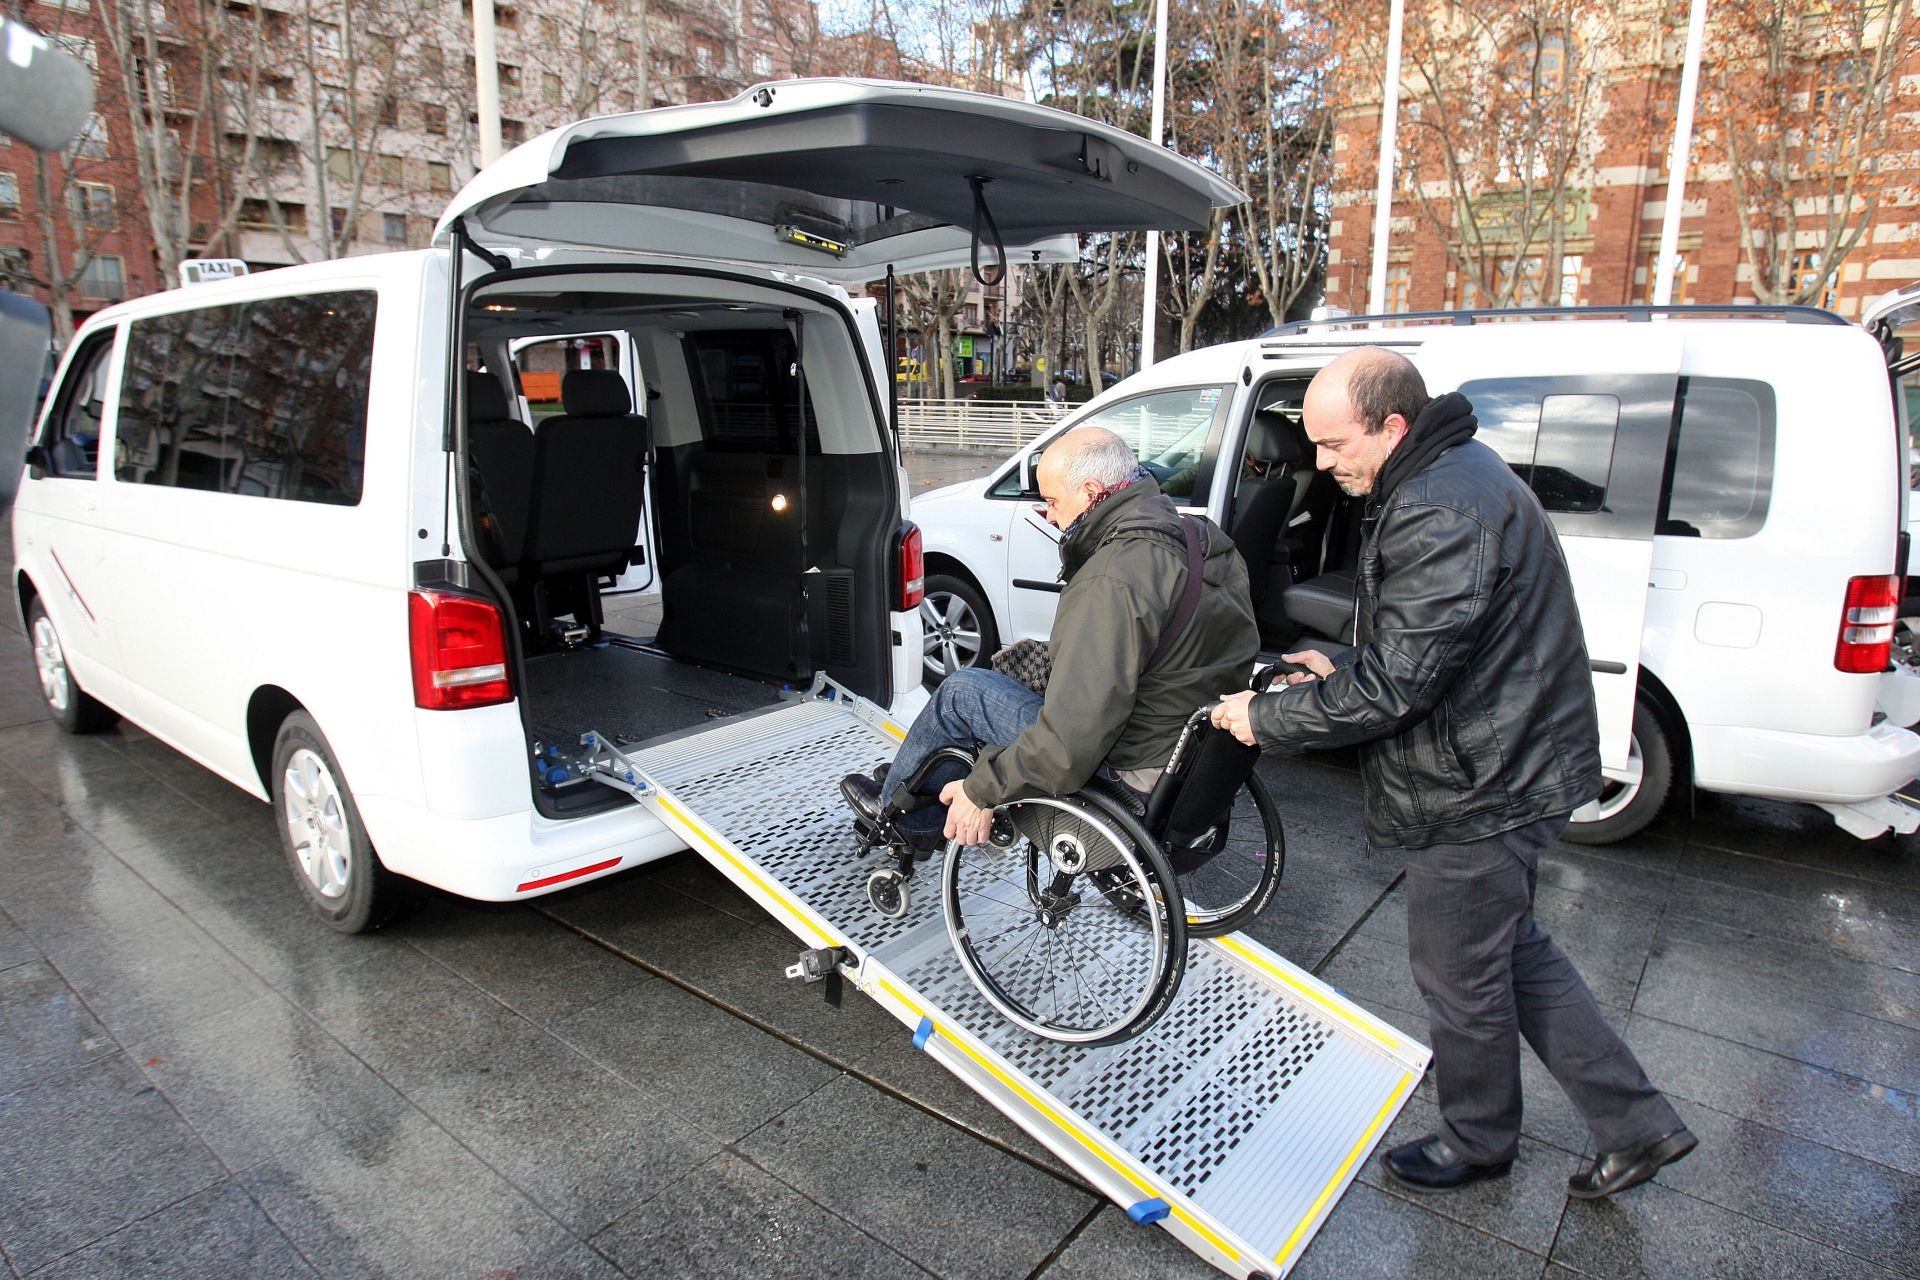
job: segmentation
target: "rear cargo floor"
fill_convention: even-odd
[[[703,726],[714,720],[778,703],[778,689],[764,682],[705,669],[613,642],[603,647],[540,655],[528,660],[526,698],[531,723],[542,741],[572,742],[590,728],[624,746]]]

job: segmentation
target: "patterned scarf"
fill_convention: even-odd
[[[1120,480],[1104,488],[1092,498],[1087,509],[1062,531],[1062,538],[1070,534],[1104,502],[1109,498],[1142,479],[1152,478],[1152,473],[1142,464],[1137,463],[1131,472]]]

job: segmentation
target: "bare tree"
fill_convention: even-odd
[[[1893,101],[1902,71],[1920,46],[1920,25],[1909,0],[1830,0],[1817,8],[1775,0],[1723,0],[1710,11],[1711,60],[1701,120],[1707,154],[1726,163],[1741,225],[1741,247],[1755,297],[1765,303],[1821,303],[1830,295],[1844,259],[1858,246],[1900,171],[1912,165],[1920,124]]]
[[[1404,50],[1406,95],[1399,136],[1401,188],[1424,222],[1438,234],[1463,285],[1462,294],[1496,306],[1557,299],[1562,254],[1569,231],[1583,215],[1578,189],[1590,185],[1609,123],[1618,137],[1651,128],[1649,119],[1606,121],[1608,83],[1613,69],[1626,63],[1624,40],[1660,40],[1673,6],[1636,7],[1631,15],[1620,0],[1465,0],[1453,4],[1416,6],[1407,12]],[[1341,14],[1343,41],[1352,52],[1335,103],[1378,101],[1379,32],[1364,16]]]

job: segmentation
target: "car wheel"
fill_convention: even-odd
[[[920,610],[923,633],[923,680],[932,687],[954,671],[968,667],[986,667],[998,646],[997,634],[990,611],[978,589],[965,579],[945,573],[929,576]]]
[[[276,737],[272,773],[272,798],[283,852],[309,905],[330,927],[345,933],[366,932],[397,917],[413,899],[406,881],[384,869],[368,838],[352,795],[324,736],[311,716],[299,710],[286,717]]]
[[[1600,798],[1576,810],[1564,838],[1573,844],[1600,845],[1614,843],[1636,834],[1653,821],[1669,796],[1674,779],[1673,756],[1668,732],[1659,714],[1643,699],[1636,701],[1629,751],[1629,765],[1637,774],[1637,781],[1623,782],[1605,778]]]
[[[28,607],[28,628],[36,671],[44,700],[56,723],[66,732],[74,734],[91,733],[111,726],[119,719],[118,714],[86,693],[77,682],[67,664],[64,648],[42,602],[36,597]]]

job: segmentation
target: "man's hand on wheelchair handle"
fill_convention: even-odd
[[[1242,743],[1251,746],[1256,744],[1250,721],[1249,704],[1256,695],[1254,691],[1249,690],[1223,696],[1214,708],[1210,719],[1213,725],[1228,731]]]
[[[1223,696],[1212,713],[1211,720],[1215,726],[1229,731],[1239,741],[1248,746],[1258,746],[1250,721],[1250,702],[1264,690],[1247,690]],[[1307,650],[1282,655],[1283,662],[1306,668],[1274,676],[1269,689],[1320,679],[1332,674],[1335,669],[1331,660],[1318,650]]]
[[[944,834],[949,839],[957,839],[963,846],[984,843],[991,829],[993,812],[990,808],[982,808],[974,804],[964,791],[963,779],[945,784],[940,794],[939,801],[948,806]]]

